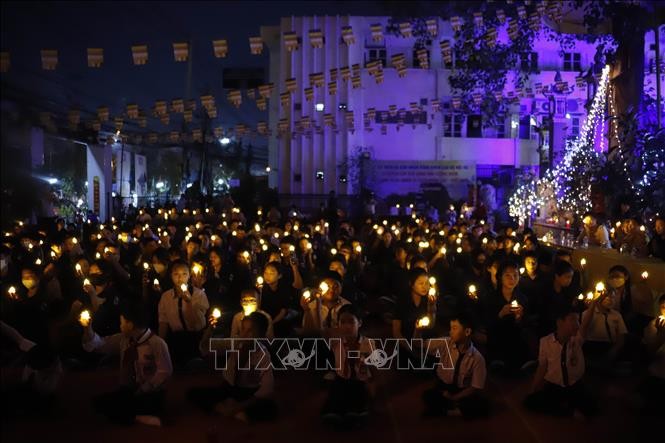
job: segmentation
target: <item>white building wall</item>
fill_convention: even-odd
[[[370,24],[377,23],[388,24],[388,17],[350,17],[346,16],[320,17],[284,17],[279,27],[263,28],[262,33],[270,51],[271,63],[270,81],[276,85],[270,104],[270,126],[273,132],[269,145],[271,167],[278,169],[271,173],[270,186],[278,186],[280,193],[328,193],[331,189],[345,195],[350,189],[350,183],[339,183],[339,175],[347,172],[339,167],[358,146],[372,148],[374,158],[384,160],[440,160],[445,149],[447,160],[467,160],[482,164],[505,164],[488,162],[486,152],[478,147],[488,145],[483,139],[466,139],[466,120],[462,126],[462,138],[443,137],[443,113],[431,115],[429,102],[435,98],[440,98],[442,105],[450,100],[451,92],[448,82],[450,70],[444,68],[439,46],[441,40],[447,39],[453,42],[453,32],[448,22],[439,22],[439,33],[430,46],[430,69],[409,68],[406,78],[400,78],[390,64],[391,55],[404,52],[408,67],[412,67],[414,39],[384,34],[387,64],[384,68],[384,81],[379,86],[363,68],[361,89],[352,89],[351,81],[343,82],[338,71],[338,94],[328,95],[329,70],[359,63],[364,67],[366,59],[366,48],[378,46],[371,41]],[[363,114],[369,107],[384,112],[393,104],[408,111],[410,102],[420,102],[421,98],[428,101],[422,108],[429,112],[428,125],[403,125],[398,132],[396,124],[387,124],[387,135],[380,135],[380,123],[372,122],[372,133],[363,129]],[[557,71],[570,87],[575,87],[575,79],[580,73],[563,71],[563,62],[558,44],[541,39],[537,42],[539,74],[532,74],[525,87],[533,88],[535,83],[552,84]],[[313,125],[324,126],[323,113],[333,113],[338,129],[324,128],[322,135],[313,130],[312,137],[303,136],[276,138],[278,119],[287,118],[293,131],[295,122],[303,116],[310,116]],[[538,126],[546,112],[542,106],[546,99],[542,96],[531,99],[523,98],[519,104],[512,105],[506,116],[505,137],[511,137],[510,121],[513,116],[533,114]],[[523,154],[513,155],[514,167],[538,165],[537,140],[511,140],[499,143],[508,146],[519,146]],[[566,98],[571,117],[578,118],[581,128],[585,112],[582,106],[588,91],[576,89]],[[555,152],[561,151],[572,128],[571,121],[562,113],[555,121]],[[579,40],[571,51],[581,53],[581,68],[586,71],[593,60],[593,46]],[[305,101],[304,88],[309,87],[309,74],[322,71],[325,78],[323,87],[316,88],[312,102]],[[279,103],[279,93],[285,91],[285,79],[296,77],[297,89],[287,110]],[[283,32],[295,31],[301,39],[300,48],[292,53],[284,49]],[[325,35],[324,48],[315,49],[310,46],[308,31],[319,27]],[[349,47],[341,41],[341,27],[351,24],[357,42]],[[344,110],[339,109],[339,104],[346,104],[348,110],[354,111],[355,133],[347,132]],[[509,74],[504,94],[514,89],[514,76]],[[315,110],[315,103],[324,103],[325,109],[322,113]],[[495,137],[495,130],[483,130],[483,136]],[[316,171],[324,171],[324,180],[316,180]],[[507,38],[503,29],[499,34],[499,39]],[[511,135],[518,137],[520,131],[514,130]],[[295,104],[300,104],[301,110],[295,109]],[[301,181],[294,180],[299,173]]]

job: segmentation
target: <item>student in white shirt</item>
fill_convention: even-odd
[[[489,412],[489,403],[483,393],[485,386],[487,371],[484,357],[475,347],[471,339],[473,332],[473,325],[470,315],[460,314],[450,319],[450,330],[449,337],[428,340],[426,344],[429,355],[439,355],[440,363],[436,368],[437,382],[436,386],[424,392],[422,397],[426,408],[422,416],[433,417],[448,415],[461,415],[467,418],[474,418],[487,416]]]
[[[205,291],[192,287],[189,282],[190,276],[189,267],[185,262],[177,261],[171,267],[171,278],[173,282],[173,288],[163,293],[158,306],[159,336],[167,341],[172,354],[174,363],[178,366],[183,366],[193,359],[199,357],[198,346],[201,338],[202,332],[206,325],[206,313],[210,307]]]
[[[582,348],[586,334],[586,330],[591,317],[587,316],[581,326],[578,319],[579,315],[570,308],[566,307],[560,309],[556,316],[556,331],[540,339],[538,365],[532,387],[532,392],[525,400],[525,406],[532,411],[561,416],[581,415],[588,417],[595,413],[596,408],[593,398],[586,390],[582,379],[585,371],[585,362]],[[591,303],[590,309],[594,309],[599,297]],[[607,294],[603,290],[601,297]]]
[[[611,292],[599,302],[595,304],[595,307],[589,307],[582,315],[582,323],[588,322],[588,328],[586,332],[584,347],[583,348],[590,367],[598,367],[598,369],[609,369],[612,364],[616,361],[617,357],[624,347],[625,341],[625,337],[628,332],[621,313],[612,307],[614,302]]]
[[[338,311],[338,327],[330,331],[330,336],[341,339],[341,346],[333,346],[336,370],[335,378],[330,387],[328,396],[321,413],[323,420],[331,424],[345,428],[355,427],[368,415],[369,407],[371,375],[370,366],[366,365],[366,360],[375,348],[371,340],[361,335],[359,331],[362,325],[360,310],[352,304],[346,304]]]
[[[221,386],[194,388],[189,390],[187,396],[190,401],[208,413],[215,413],[228,417],[233,417],[241,421],[265,421],[275,417],[277,408],[273,399],[274,385],[273,371],[270,362],[270,353],[262,343],[268,327],[268,317],[258,312],[254,312],[242,319],[240,335],[241,343],[233,342],[235,352],[226,352],[230,349],[228,340],[218,340],[210,342],[211,350],[228,353]],[[215,327],[215,320],[210,318],[211,326]]]
[[[164,388],[173,373],[168,347],[165,342],[148,328],[144,307],[138,304],[127,304],[121,308],[120,323],[120,333],[102,338],[93,331],[89,320],[79,319],[84,328],[83,347],[86,351],[120,355],[120,387],[116,390],[96,397],[93,402],[95,410],[106,416],[113,422],[119,424],[131,424],[135,422],[151,425],[160,426],[165,393]]]

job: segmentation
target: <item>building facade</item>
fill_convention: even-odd
[[[269,104],[269,126],[273,134],[269,143],[269,184],[283,194],[322,194],[334,190],[339,194],[353,193],[358,154],[365,151],[363,165],[397,160],[405,165],[422,164],[458,164],[473,169],[472,179],[494,176],[503,169],[537,168],[547,154],[551,142],[555,157],[563,150],[566,138],[577,134],[586,116],[584,104],[593,93],[593,84],[575,88],[576,78],[592,66],[596,46],[577,39],[570,50],[562,53],[558,43],[539,37],[532,51],[521,55],[519,67],[533,71],[523,89],[524,95],[505,108],[505,113],[497,117],[498,123],[489,127],[482,120],[482,115],[465,114],[457,110],[448,78],[455,67],[455,60],[444,60],[439,45],[446,39],[454,46],[454,33],[448,21],[437,21],[437,32],[426,45],[429,67],[420,67],[415,38],[391,35],[385,32],[389,17],[328,17],[283,17],[279,26],[262,28],[262,36],[270,52],[269,80],[274,86]],[[554,85],[555,80],[567,83],[571,88],[564,94],[548,95],[533,92],[541,85]],[[399,181],[388,186],[368,186],[379,194],[400,193]],[[353,78],[353,65],[359,65],[360,86],[343,77],[343,68],[348,67]],[[382,64],[383,82],[377,83],[368,68],[377,61]],[[404,54],[405,71],[398,72],[390,61],[397,54]],[[371,25],[381,24],[384,36],[380,43],[372,39]],[[509,73],[503,97],[513,92],[516,73]],[[350,25],[356,42],[346,45],[342,30]],[[299,49],[290,51],[285,46],[294,31]],[[313,47],[309,39],[323,36],[320,47]],[[288,103],[281,103],[288,86],[292,88]],[[507,38],[503,28],[498,35],[499,40]],[[318,73],[323,75],[318,80],[309,76]],[[536,128],[545,126],[549,129],[540,133]],[[432,102],[437,100],[439,109],[433,109]],[[548,122],[552,113],[554,124]],[[402,191],[414,190],[407,186]]]

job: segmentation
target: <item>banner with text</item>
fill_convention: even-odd
[[[369,163],[370,167],[368,183],[371,189],[375,191],[377,195],[384,197],[393,194],[406,194],[412,192],[420,192],[423,186],[438,184],[445,186],[452,198],[465,198],[467,194],[467,187],[476,183],[476,166],[474,162],[448,161],[412,161],[390,160],[374,160]]]

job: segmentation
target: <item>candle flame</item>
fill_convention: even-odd
[[[221,310],[218,308],[214,308],[212,312],[212,317],[216,319],[219,319],[221,316]]]

